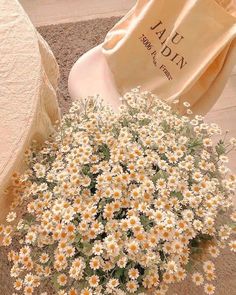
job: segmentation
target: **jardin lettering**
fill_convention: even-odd
[[[174,51],[172,47],[171,47],[166,44],[167,38],[169,41],[169,36],[166,29],[161,25],[163,25],[162,21],[159,21],[159,23],[155,25],[150,28],[153,32],[154,30],[157,37],[161,42],[161,45],[163,45],[163,50],[162,48],[161,53],[163,56],[168,58],[179,67],[180,70],[182,70],[187,63],[187,62],[184,57]],[[171,39],[171,43],[174,45],[177,45],[185,38],[177,32],[175,32],[175,33]]]

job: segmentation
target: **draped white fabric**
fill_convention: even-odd
[[[58,66],[52,53],[49,47],[33,26],[25,12],[17,0],[1,0],[0,5],[0,116],[0,220],[11,198],[5,195],[4,192],[14,171],[22,171],[23,165],[24,152],[34,138],[38,141],[44,141],[53,130],[53,124],[60,118],[58,105],[56,97],[56,92],[57,80],[59,75]]]

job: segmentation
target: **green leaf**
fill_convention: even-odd
[[[164,132],[166,133],[170,131],[170,127],[168,123],[165,121],[163,121],[161,125]]]
[[[185,268],[187,272],[191,272],[193,269],[193,264],[190,260],[187,265],[186,264]]]
[[[160,177],[156,174],[152,177],[152,181],[156,186],[157,181]]]
[[[194,138],[190,139],[190,140],[188,144],[188,148],[193,151],[194,150],[198,149],[198,148],[202,147],[202,139],[198,138]]]
[[[141,120],[140,119],[139,124],[140,126],[144,126],[148,125],[151,121],[150,119],[146,118],[145,118]]]
[[[60,289],[60,285],[58,284],[57,279],[58,275],[56,273],[52,278],[52,282],[55,289],[58,290]]]
[[[218,155],[219,156],[226,153],[226,149],[223,141],[221,139],[216,146],[215,149]]]
[[[144,227],[145,226],[150,223],[150,221],[146,216],[142,215],[140,218],[141,223]]]
[[[203,252],[202,248],[198,247],[192,247],[191,249],[191,253],[194,254],[201,254]]]
[[[84,175],[88,175],[90,170],[90,169],[89,165],[85,165],[81,168],[83,169],[81,170]]]
[[[201,240],[208,241],[213,239],[213,237],[207,234],[202,234],[197,237]]]
[[[30,213],[25,213],[23,216],[23,218],[26,222],[31,223],[35,221],[36,220],[34,216]]]
[[[115,272],[114,277],[118,279],[120,279],[124,274],[125,269],[123,268],[118,268]]]
[[[176,197],[180,200],[184,200],[182,199],[184,198],[182,193],[180,192],[173,191],[175,192],[171,192],[171,196]]]
[[[234,222],[230,223],[227,225],[231,228],[236,228],[236,223]]]
[[[103,156],[105,159],[106,160],[108,161],[110,158],[110,152],[109,147],[105,144],[104,144],[99,147],[99,151]]]

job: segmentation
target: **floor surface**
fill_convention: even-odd
[[[23,6],[30,17],[35,26],[42,26],[46,25],[78,21],[90,19],[124,15],[136,2],[136,0],[18,0]]]

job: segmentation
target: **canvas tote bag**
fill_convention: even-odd
[[[107,35],[103,44],[102,49],[112,73],[119,92],[123,94],[132,88],[141,85],[142,89],[151,91],[170,102],[177,98],[182,102],[188,100],[194,113],[205,114],[213,105],[221,93],[236,60],[236,6],[234,1],[228,0],[139,0],[133,8],[124,18],[119,21]]]

